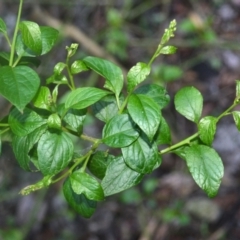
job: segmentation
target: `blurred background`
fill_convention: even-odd
[[[240,79],[240,0],[214,0],[210,1],[180,0],[115,0],[47,0],[25,0],[22,19],[57,28],[61,34],[56,47],[46,56],[41,57],[42,64],[37,70],[43,82],[50,76],[56,63],[65,60],[66,52],[65,47],[73,43],[79,43],[79,49],[76,55],[77,60],[89,55],[103,57],[119,65],[125,73],[139,61],[148,62],[154,52],[165,29],[173,19],[177,19],[177,33],[170,43],[178,48],[177,53],[169,56],[161,56],[154,62],[152,72],[148,78],[149,82],[165,86],[171,98],[170,105],[162,112],[172,130],[172,142],[177,142],[195,132],[196,127],[174,111],[173,96],[183,86],[192,85],[199,89],[204,97],[203,115],[217,116],[233,103],[235,96],[235,80]],[[27,173],[18,166],[12,153],[11,146],[7,143],[3,143],[0,159],[0,240],[40,239],[68,240],[194,240],[198,239],[217,240],[240,240],[240,135],[230,115],[219,122],[215,140],[213,145],[223,159],[225,170],[224,177],[218,195],[211,200],[196,185],[189,174],[184,161],[173,155],[164,155],[161,167],[147,176],[141,184],[122,193],[107,198],[105,202],[100,203],[95,214],[88,221],[77,215],[68,206],[61,191],[61,183],[53,185],[49,188],[23,197],[18,194],[22,188],[37,181],[41,176],[36,173]],[[0,17],[4,19],[11,35],[14,29],[19,1],[15,0],[0,0]],[[85,73],[77,76],[76,82],[78,86],[102,86],[102,80],[94,73]],[[102,126],[92,117],[87,120],[86,132],[99,136]],[[0,118],[7,114],[10,106],[4,99],[0,98]],[[0,35],[0,51],[7,51],[7,44]],[[64,96],[66,89],[62,88],[60,93]]]

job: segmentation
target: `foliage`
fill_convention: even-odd
[[[218,117],[206,116],[202,118],[203,97],[197,89],[191,86],[180,89],[174,99],[176,110],[186,118],[196,124],[198,132],[176,144],[172,144],[170,129],[161,112],[170,100],[165,88],[156,84],[143,84],[151,72],[152,62],[161,54],[173,54],[176,50],[175,46],[167,45],[176,30],[176,20],[172,21],[162,37],[156,51],[148,63],[139,62],[128,71],[125,84],[123,74],[120,68],[107,60],[91,56],[72,61],[78,47],[76,43],[66,48],[67,52],[66,61],[57,63],[53,70],[53,74],[46,80],[46,84],[40,86],[40,78],[35,69],[40,63],[38,57],[49,52],[54,46],[58,37],[58,32],[50,27],[42,27],[31,21],[20,21],[21,10],[23,1],[20,1],[19,13],[14,34],[12,40],[8,35],[8,30],[4,20],[0,18],[0,32],[5,38],[9,45],[10,53],[0,52],[0,94],[4,97],[13,105],[8,115],[0,121],[0,136],[3,141],[6,133],[11,133],[13,151],[20,166],[26,171],[40,171],[43,176],[42,180],[21,190],[21,194],[25,195],[65,179],[63,186],[63,193],[70,206],[81,215],[87,218],[93,214],[97,206],[97,202],[102,201],[105,197],[125,190],[141,182],[145,175],[150,173],[161,165],[163,154],[171,152],[176,154],[185,160],[190,173],[197,184],[206,192],[209,197],[213,197],[217,194],[223,175],[224,168],[221,159],[215,150],[211,147],[219,120],[226,115],[232,114],[238,129],[240,129],[240,113],[233,110],[240,100],[240,81],[237,81],[236,97],[232,105]],[[92,87],[75,87],[75,75],[84,71],[94,71],[105,79],[103,89]],[[102,138],[97,139],[84,134],[84,120],[90,112],[89,108],[94,113],[95,117],[104,123]],[[91,148],[83,155],[77,154],[71,135],[92,143]],[[68,86],[69,92],[63,104],[59,103],[58,89],[62,85]],[[169,146],[159,152],[159,145],[168,144]],[[116,156],[112,153],[115,148],[120,149],[120,154]],[[106,144],[107,150],[103,151],[99,150],[101,144]]]

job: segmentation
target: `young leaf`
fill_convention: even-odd
[[[40,84],[40,80],[36,72],[30,68],[26,66],[18,66],[14,68],[13,68],[9,66],[5,66],[0,68],[0,94],[1,94],[21,111],[23,110],[26,105],[30,102],[35,95],[38,89]]]
[[[209,116],[205,116],[207,117],[202,118],[198,124],[199,136],[203,143],[204,143],[210,146],[212,143],[214,139],[214,137],[216,130],[217,119],[215,117]]]
[[[102,141],[106,144],[111,147],[115,147],[116,148],[128,146],[138,138],[139,134],[134,127],[129,117],[129,115],[125,114],[121,114],[123,115],[117,115],[107,122],[103,129],[103,137]]]
[[[24,109],[23,113],[21,113],[18,109],[14,108],[13,108],[9,115],[8,120],[10,127],[14,134],[15,134],[18,136],[25,136],[41,126],[45,124],[46,124],[46,120],[44,119],[39,115],[35,112],[27,108]]]
[[[177,48],[173,46],[166,46],[162,48],[161,47],[160,54],[170,55],[168,54],[174,54],[176,52]]]
[[[83,124],[86,117],[87,109],[79,109],[81,110],[73,109],[69,109],[67,113],[65,115],[63,119],[71,128],[79,133],[81,133],[83,128]]]
[[[103,179],[101,184],[103,188],[105,196],[109,196],[127,189],[139,183],[142,179],[144,175],[134,171],[126,165],[122,156],[120,156],[111,161],[107,168],[105,176]]]
[[[86,71],[90,69],[86,66],[86,64],[81,60],[77,60],[73,62],[70,69],[71,70],[71,74],[77,74],[83,71]]]
[[[145,95],[139,94],[132,94],[129,99],[127,108],[128,108],[129,113],[133,120],[140,128],[149,138],[151,140],[152,140],[159,126],[161,119],[161,113],[159,108],[157,104],[149,97]]]
[[[194,145],[187,148],[185,152],[186,152],[186,160],[188,168],[198,186],[206,192],[209,197],[213,197],[217,194],[224,172],[224,168],[221,159],[215,150],[207,146],[203,145]]]
[[[46,130],[47,129],[47,125],[45,124],[35,129],[34,131],[27,135],[22,137],[15,135],[12,142],[13,146],[13,150],[16,158],[21,168],[22,168],[27,171],[31,171],[29,164],[32,159],[31,158],[29,155],[29,151],[33,148],[34,144],[38,142],[38,141],[42,135]]]
[[[147,138],[147,137],[142,134],[138,139],[129,146],[125,147],[121,149],[125,163],[133,170],[140,173],[145,174],[152,172],[155,166],[159,161],[160,156],[158,153],[158,148],[156,143],[155,142],[151,144]]]
[[[153,99],[160,107],[160,109],[164,108],[165,107],[169,104],[170,100],[170,96],[167,93],[166,89],[163,87],[156,84],[147,84],[141,86],[134,91],[135,94],[142,94],[147,96]]]
[[[240,131],[240,112],[238,111],[233,111],[232,113],[236,127],[237,127],[238,131]]]
[[[78,171],[73,172],[70,176],[71,185],[73,190],[76,194],[84,194],[88,199],[96,201],[100,201],[104,200],[104,195],[103,190],[99,182],[94,178],[88,174],[84,172],[81,172],[81,170],[76,170]]]
[[[108,154],[108,153],[100,151],[96,151],[91,157],[88,163],[88,168],[92,174],[101,179],[105,176],[105,174],[107,167],[112,160],[113,160],[114,156]]]
[[[67,178],[64,183],[63,186],[63,193],[68,203],[77,213],[86,218],[90,218],[95,211],[97,206],[97,203],[98,202],[87,199],[84,194],[81,194],[79,195],[74,192],[72,188],[70,178]]]
[[[5,23],[3,19],[1,17],[0,20],[0,33],[7,34],[7,28]]]
[[[41,86],[39,90],[33,100],[33,105],[38,108],[49,110],[51,109],[52,102],[52,98],[49,88],[44,86]]]
[[[105,96],[109,94],[110,94],[110,92],[96,88],[92,87],[82,87],[84,88],[79,88],[73,91],[67,96],[65,104],[65,108],[67,109],[71,108],[78,109],[83,109],[93,104],[98,101]]]
[[[150,68],[147,64],[140,62],[136,64],[138,65],[133,66],[129,71],[127,75],[127,88],[128,92],[132,92],[136,86],[140,83],[144,81],[149,74],[151,69]]]
[[[161,122],[157,131],[156,138],[156,140],[155,140],[159,145],[164,144],[171,144],[171,134],[170,129],[165,119],[163,118],[162,117]]]
[[[22,39],[25,45],[37,55],[40,55],[42,52],[42,48],[41,31],[39,26],[37,23],[28,21],[22,21],[19,26],[20,30],[22,34]]]
[[[66,68],[66,64],[62,62],[58,62],[54,67],[54,71],[53,69],[55,75],[60,75],[65,68]]]
[[[123,86],[123,75],[121,70],[119,67],[108,61],[100,58],[88,56],[89,57],[84,58],[83,61],[86,65],[86,66],[105,78],[106,80],[104,87],[115,93],[116,96],[119,96]]]
[[[41,33],[42,49],[41,55],[48,53],[53,47],[57,41],[59,34],[59,32],[55,29],[51,27],[47,26],[41,26],[40,29]]]
[[[61,130],[61,120],[58,114],[56,113],[54,113],[49,116],[47,121],[49,129],[50,128],[57,129]]]
[[[64,169],[69,163],[71,160],[73,155],[74,147],[71,138],[65,133],[64,132],[54,133],[47,131],[47,132],[43,134],[39,140],[37,148],[38,159],[39,161],[39,166],[40,170],[44,176],[49,175],[54,175],[58,173]]]
[[[99,101],[95,103],[92,107],[94,113],[96,117],[100,120],[104,122],[107,122],[118,113],[118,108],[115,96],[111,95],[110,95],[103,98]],[[121,96],[120,99],[120,105],[123,101],[123,99]]]
[[[174,101],[176,110],[181,114],[191,121],[198,123],[199,120],[201,116],[203,103],[203,99],[201,94],[196,88],[192,87],[185,87],[180,90],[179,90],[175,96]]]

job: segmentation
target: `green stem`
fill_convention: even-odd
[[[9,124],[5,123],[0,123],[0,127],[9,127]]]
[[[7,34],[4,34],[4,36],[10,48],[11,48],[11,42]]]
[[[13,62],[14,58],[15,48],[17,36],[20,20],[22,10],[23,0],[20,0],[19,6],[17,19],[15,28],[13,38],[11,49],[9,64],[9,66],[13,66]]]
[[[120,115],[122,113],[128,102],[130,95],[131,97],[132,92],[131,90],[130,94],[129,92],[126,98],[120,108],[118,112]]]
[[[163,47],[165,45],[159,44],[158,48],[157,49],[154,54],[150,60],[148,64],[148,67],[151,67],[152,64],[155,59],[159,54],[159,53]]]
[[[69,57],[67,57],[66,62],[68,75],[70,80],[71,90],[75,90],[76,89],[74,81],[73,76],[71,73],[69,65]]]
[[[178,143],[171,146],[159,152],[162,155],[166,153],[170,152],[180,147],[185,145],[189,145],[191,141],[195,139],[199,136],[199,132],[196,133],[189,137],[183,140]]]

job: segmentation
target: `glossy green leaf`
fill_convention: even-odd
[[[110,119],[116,115],[117,115],[119,109],[118,108],[115,96],[111,95],[110,95],[103,98],[99,101],[95,103],[92,107],[94,113],[96,117],[100,120],[104,122],[108,122]],[[123,99],[121,96],[119,102],[120,102],[120,106],[123,101]]]
[[[110,94],[110,92],[96,88],[92,87],[82,87],[84,88],[79,88],[75,90],[74,90],[67,96],[65,104],[65,108],[67,109],[71,108],[78,109],[83,109],[93,104],[98,101],[105,96],[109,94]]]
[[[101,184],[103,188],[105,196],[113,195],[114,194],[120,192],[138,184],[142,179],[144,175],[137,172],[128,167],[124,161],[123,157],[120,156],[111,161],[107,168],[105,176],[103,179]]]
[[[160,50],[160,54],[166,54],[164,55],[174,54],[176,52],[177,48],[173,46],[165,46]]]
[[[132,122],[127,114],[123,114],[121,115],[117,115],[107,122],[103,129],[103,137],[102,141],[107,145],[111,147],[119,148],[120,147],[124,147],[129,145],[135,141],[138,138],[139,134],[134,127]]]
[[[59,35],[59,32],[55,29],[51,27],[47,26],[41,26],[40,29],[41,33],[42,49],[41,55],[48,53],[53,47],[56,43],[58,39]]]
[[[152,140],[157,131],[158,128],[162,117],[161,118],[161,113],[158,105],[149,97],[145,95],[141,94],[132,94],[129,99],[127,108],[128,108],[129,113],[133,120],[149,138],[151,140]]]
[[[32,51],[38,55],[40,55],[42,52],[42,48],[41,31],[39,26],[37,23],[29,21],[23,21],[19,24],[19,28],[22,34],[22,39],[25,45]]]
[[[21,137],[16,135],[14,137],[12,142],[13,148],[14,153],[16,158],[18,162],[21,167],[22,168],[27,171],[31,171],[31,169],[29,165],[32,160],[29,154],[30,150],[33,148],[34,144],[38,142],[38,141],[42,135],[46,130],[47,129],[47,125],[46,124],[37,128],[33,131],[27,135]]]
[[[84,172],[81,172],[81,170],[76,170],[78,171],[73,172],[70,176],[71,185],[73,190],[76,194],[84,194],[88,199],[96,201],[100,201],[104,200],[104,195],[102,187],[98,181],[95,178]]]
[[[71,138],[65,133],[63,132],[55,132],[57,133],[47,131],[47,132],[42,135],[38,143],[37,150],[39,165],[40,170],[44,176],[49,175],[54,175],[58,173],[64,169],[69,163],[72,159],[74,148]]]
[[[203,99],[201,94],[196,88],[192,87],[185,87],[180,90],[179,90],[175,96],[174,101],[176,110],[185,117],[191,121],[198,123],[199,120],[201,116],[203,103]]]
[[[61,131],[61,120],[58,114],[56,113],[54,113],[49,116],[47,121],[48,125],[49,128],[60,129]]]
[[[163,144],[171,144],[171,134],[170,129],[165,119],[163,118],[162,117],[161,122],[157,131],[156,136],[156,140],[154,141],[158,142],[156,143],[160,145]]]
[[[140,173],[145,174],[152,172],[156,164],[159,162],[160,156],[158,153],[158,148],[156,142],[150,143],[146,136],[142,135],[135,141],[130,145],[121,149],[125,163],[133,170]]]
[[[172,151],[174,153],[181,158],[181,159],[186,160],[186,150],[189,148],[185,146],[182,147],[180,147]]]
[[[0,68],[0,94],[1,94],[21,111],[23,110],[26,105],[30,102],[35,95],[38,89],[40,84],[40,80],[36,72],[30,68],[26,66],[18,66],[14,68],[13,68],[9,66],[5,66]]]
[[[55,75],[60,75],[64,69],[65,69],[67,65],[66,64],[62,62],[58,62],[54,67],[54,69],[53,70]]]
[[[39,115],[35,112],[27,108],[24,109],[23,113],[21,113],[18,109],[14,108],[13,108],[10,113],[8,119],[9,124],[12,131],[12,132],[18,136],[25,136],[41,126],[45,124],[46,124],[46,120],[44,119]]]
[[[235,124],[238,130],[239,132],[240,130],[240,112],[238,111],[233,111],[232,113]]]
[[[153,99],[160,107],[160,109],[164,108],[165,107],[169,104],[170,100],[170,96],[167,93],[166,88],[163,87],[156,84],[147,84],[141,86],[134,91],[134,93],[138,94],[142,94],[147,96]]]
[[[83,124],[86,117],[87,111],[87,109],[79,109],[81,110],[73,109],[69,109],[66,114],[65,114],[63,119],[71,128],[79,133],[81,133],[83,128]]]
[[[6,24],[2,18],[0,18],[0,33],[7,34],[7,29]]]
[[[201,188],[206,192],[209,197],[213,197],[217,194],[224,172],[224,167],[221,159],[215,150],[207,146],[203,145],[194,145],[186,149],[186,160],[188,168],[193,178],[200,188]]]
[[[123,76],[122,72],[120,68],[114,64],[106,60],[100,58],[88,56],[89,57],[84,58],[83,61],[86,65],[86,66],[105,78],[106,80],[104,87],[115,93],[116,96],[120,96],[119,95],[123,87]]]
[[[33,100],[33,105],[38,108],[49,110],[51,109],[52,102],[52,98],[49,88],[44,86],[41,86]]]
[[[89,69],[84,62],[85,61],[79,60],[77,60],[73,62],[70,68],[71,74],[77,74],[81,72],[89,70]]]
[[[100,179],[102,179],[105,175],[105,174],[107,167],[112,160],[113,160],[114,156],[108,154],[107,152],[97,151],[91,157],[88,163],[88,168],[92,174]]]
[[[202,118],[198,124],[199,136],[203,143],[204,143],[210,146],[212,143],[213,142],[216,131],[217,118],[211,116],[207,116],[203,118]]]
[[[129,92],[133,91],[136,86],[140,83],[144,81],[149,74],[151,69],[150,68],[147,64],[140,62],[138,63],[130,69],[127,75],[127,88],[128,92]]]
[[[77,213],[86,218],[90,218],[95,211],[97,206],[97,203],[98,202],[87,199],[84,194],[81,194],[79,195],[74,192],[72,188],[70,178],[67,178],[63,185],[63,193],[68,203]]]

